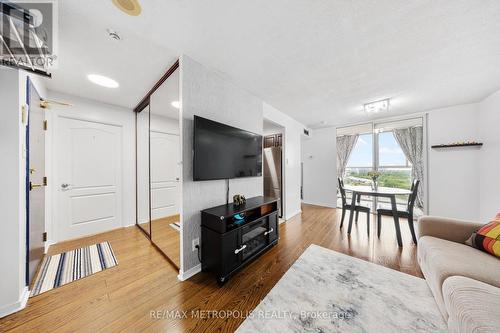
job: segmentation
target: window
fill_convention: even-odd
[[[373,156],[373,135],[370,133],[360,134],[349,159],[346,169],[346,175],[344,182],[349,185],[369,185],[370,181],[367,173],[372,170]]]
[[[396,140],[392,131],[388,132],[383,132],[378,134],[379,142],[379,166],[384,167],[399,167],[403,166],[406,167],[410,166],[409,163],[400,146]]]
[[[408,189],[411,187],[411,172],[412,168],[410,162],[408,161],[399,144],[396,140],[392,131],[387,132],[378,133],[378,170],[382,173],[379,184],[384,187],[390,187]]]
[[[407,128],[413,126],[422,126],[423,121],[421,117],[406,120],[382,123],[372,123],[337,129],[337,136],[346,135],[358,135],[357,141],[352,151],[346,166],[346,172],[344,178],[345,185],[371,186],[371,180],[367,173],[373,170],[377,170],[382,173],[379,179],[379,186],[407,189],[410,189],[412,178],[412,166],[395,137],[394,130],[400,128]],[[371,208],[384,206],[390,202],[387,198],[383,198],[373,199],[364,195],[362,204]],[[405,209],[408,197],[406,196],[397,196],[398,209]],[[420,210],[416,215],[423,214]]]
[[[363,134],[359,135],[356,145],[352,152],[347,165],[348,168],[371,168],[373,161],[373,137],[371,133],[366,133],[368,134]]]

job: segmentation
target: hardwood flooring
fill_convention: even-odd
[[[172,262],[178,269],[180,266],[180,232],[174,229],[169,224],[180,221],[179,215],[171,216],[151,221],[151,230],[152,240],[159,248]]]
[[[367,235],[365,217],[361,216],[359,222],[353,226],[352,234],[348,238],[346,225],[339,231],[341,211],[333,209],[308,205],[303,205],[303,213],[280,226],[280,240],[278,244],[229,280],[223,288],[219,287],[211,273],[201,273],[184,282],[177,281],[177,272],[136,227],[121,229],[98,235],[53,246],[50,250],[51,254],[106,240],[111,243],[118,261],[118,266],[31,298],[25,310],[0,319],[0,332],[99,332],[138,332],[142,331],[163,332],[233,332],[244,318],[216,318],[215,313],[199,311],[226,310],[246,312],[252,310],[265,296],[306,248],[312,243],[416,276],[422,276],[416,261],[416,246],[412,244],[408,226],[402,220],[401,225],[404,247],[398,249],[392,218],[384,218],[381,239],[376,238],[375,221],[371,226],[371,236]],[[187,318],[167,318],[167,311],[188,311]],[[199,318],[190,316],[192,310]],[[178,316],[183,316],[183,312],[177,312]]]

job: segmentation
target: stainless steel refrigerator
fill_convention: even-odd
[[[264,195],[266,196],[275,197],[280,199],[279,206],[279,217],[282,217],[283,206],[282,193],[282,147],[272,147],[268,148],[264,148]]]

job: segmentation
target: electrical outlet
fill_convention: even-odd
[[[197,247],[199,244],[199,238],[196,238],[192,240],[192,251],[197,251],[196,245]]]

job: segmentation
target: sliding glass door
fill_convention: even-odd
[[[420,179],[422,187],[424,162],[423,150],[423,117],[383,122],[376,122],[340,128],[337,129],[337,144],[341,158],[337,162],[340,172],[339,176],[343,178],[346,185],[371,186],[371,180],[368,174],[371,170],[381,172],[379,179],[379,186],[392,188],[411,189],[412,179]],[[389,203],[388,199],[363,197],[362,205],[368,206],[375,212],[376,208],[387,207]],[[423,214],[423,191],[421,191],[415,210],[417,216]],[[401,196],[397,198],[398,209],[402,210],[406,209],[408,196]],[[344,162],[345,168],[343,173],[342,167]],[[348,142],[352,144],[341,144]],[[416,163],[414,167],[412,160]]]

